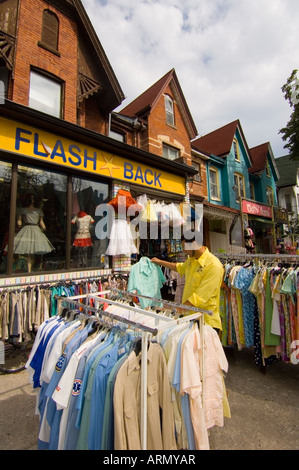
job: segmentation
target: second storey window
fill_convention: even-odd
[[[62,83],[48,76],[43,74],[36,71],[31,71],[30,78],[29,105],[31,107],[47,114],[60,118],[62,117]]]
[[[170,96],[166,95],[165,96],[165,102],[166,120],[167,124],[173,125],[175,124],[174,115],[174,110],[173,101]]]
[[[245,196],[245,192],[244,179],[243,175],[239,174],[240,173],[235,173],[234,176],[234,188],[236,196],[236,201],[239,202],[240,202],[240,198],[244,198]]]
[[[171,160],[175,160],[180,157],[180,153],[179,149],[163,144],[163,157],[168,159]]]
[[[234,138],[233,145],[234,149],[234,153],[235,159],[236,161],[240,161],[240,157],[239,148],[238,142],[236,138]]]
[[[274,196],[273,189],[271,187],[267,187],[266,189],[267,203],[272,206],[274,205]]]
[[[220,196],[219,177],[219,173],[217,169],[212,167],[209,170],[209,177],[210,195],[211,199],[216,200],[220,200]]]
[[[192,166],[197,170],[197,174],[194,175],[194,181],[201,182],[201,167],[199,163],[192,161]]]
[[[58,53],[58,43],[59,25],[59,21],[57,16],[51,11],[46,9],[43,13],[42,27],[41,40],[39,43],[39,45],[53,52]]]

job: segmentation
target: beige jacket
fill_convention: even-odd
[[[176,450],[177,448],[175,437],[174,416],[170,387],[165,357],[162,349],[160,345],[156,343],[150,343],[148,351],[147,400],[147,450]],[[140,428],[141,394],[141,373],[140,356],[136,357],[135,351],[131,353],[122,365],[117,375],[115,383],[113,400],[114,404],[114,446],[115,450],[141,450]]]

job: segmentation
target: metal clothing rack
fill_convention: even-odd
[[[82,308],[86,314],[90,312],[94,313],[96,318],[100,318],[107,316],[112,319],[128,324],[132,328],[140,333],[141,331],[141,415],[140,419],[141,439],[141,446],[142,450],[146,450],[147,436],[147,358],[148,342],[150,335],[155,336],[162,330],[195,320],[199,320],[202,350],[202,371],[202,405],[204,409],[204,392],[205,388],[204,371],[204,314],[211,315],[211,312],[163,300],[142,296],[148,299],[174,307],[188,311],[192,310],[194,313],[176,319],[159,314],[150,310],[146,310],[139,307],[107,298],[106,295],[119,293],[118,295],[136,297],[136,294],[116,289],[109,290],[68,297],[58,296],[54,298],[75,306],[75,308]],[[89,305],[89,300],[105,303],[134,311],[150,317],[155,318],[155,328],[140,323],[126,318],[114,313]],[[78,301],[85,299],[84,303]]]
[[[299,255],[291,254],[251,254],[253,253],[247,254],[226,254],[220,253],[222,254],[216,254],[217,257],[221,259],[221,258],[226,259],[246,259],[250,260],[254,259],[261,260],[285,261],[298,262],[299,264]]]

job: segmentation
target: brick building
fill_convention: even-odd
[[[16,276],[35,273],[37,281],[46,274],[65,277],[74,276],[73,271],[81,275],[98,274],[114,266],[109,257],[110,267],[105,254],[108,242],[101,234],[103,216],[98,208],[112,199],[122,186],[136,195],[148,192],[168,201],[180,203],[188,198],[188,182],[197,173],[191,165],[190,139],[195,133],[195,128],[173,70],[167,77],[166,91],[174,101],[178,128],[163,125],[150,116],[150,129],[156,130],[150,135],[143,131],[145,114],[139,115],[137,120],[129,116],[119,116],[117,128],[131,128],[125,139],[119,140],[110,132],[111,112],[123,102],[124,94],[84,8],[79,0],[52,1],[4,0],[0,6],[0,66],[2,90],[5,99],[0,106],[1,133],[0,140],[0,170],[3,190],[0,197],[1,237],[0,277],[16,280]],[[44,233],[50,243],[49,251],[37,253],[33,256],[16,251],[16,238],[21,229],[17,224],[18,217],[24,216],[26,198],[30,195],[38,204],[46,227]],[[80,212],[91,216],[89,246],[79,248],[75,243],[78,225],[77,216]],[[163,157],[161,150],[162,140],[173,146],[178,144],[179,158],[172,160]],[[157,146],[157,135],[163,135]],[[155,110],[160,112],[161,100]]]

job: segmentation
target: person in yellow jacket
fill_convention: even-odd
[[[195,235],[194,241],[188,241],[183,239],[183,250],[188,256],[187,260],[182,263],[175,263],[162,260],[155,257],[151,259],[152,262],[171,270],[178,272],[181,276],[185,275],[185,284],[182,299],[182,304],[189,306],[194,306],[197,308],[210,311],[212,315],[205,315],[205,322],[220,332],[222,329],[221,319],[219,310],[220,300],[220,291],[224,275],[224,269],[222,264],[217,257],[212,254],[208,248],[198,243]]]

